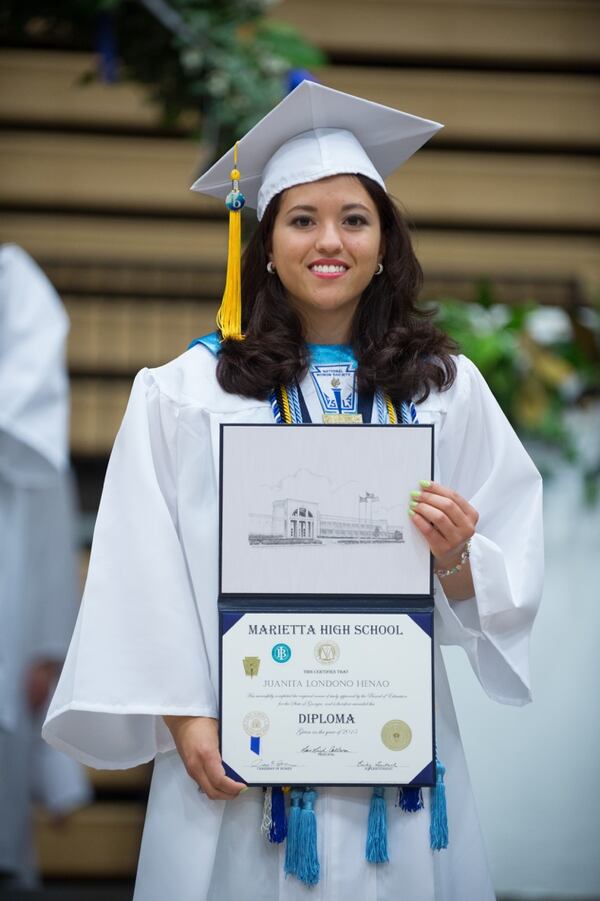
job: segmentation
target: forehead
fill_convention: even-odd
[[[326,206],[343,206],[354,203],[362,205],[376,212],[375,205],[369,194],[358,179],[352,175],[338,175],[294,186],[284,191],[282,196],[280,210],[282,212],[299,205],[304,205],[318,208]]]

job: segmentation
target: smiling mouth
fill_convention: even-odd
[[[338,277],[346,273],[349,267],[341,264],[314,264],[309,266],[309,270],[315,275],[319,277],[324,277],[329,278]]]

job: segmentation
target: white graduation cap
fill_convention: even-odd
[[[383,179],[402,164],[443,126],[439,123],[341,92],[310,81],[303,81],[237,143],[237,150],[241,173],[239,185],[248,206],[256,209],[260,221],[270,200],[284,188],[339,174],[364,174],[384,186]],[[231,171],[234,167],[234,151],[233,147],[192,185],[192,190],[223,198],[231,189]]]
[[[259,122],[231,149],[192,185],[192,190],[225,199],[229,212],[229,244],[226,283],[222,301],[217,316],[217,324],[223,339],[241,340],[241,277],[240,272],[241,226],[240,211],[245,204],[256,209],[259,221],[272,198],[286,188],[340,174],[360,174],[370,177],[385,189],[384,178],[403,163],[443,126],[439,123],[409,114],[305,80]]]

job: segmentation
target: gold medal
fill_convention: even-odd
[[[328,424],[340,425],[347,424],[361,424],[363,420],[362,414],[358,413],[357,414],[343,413],[324,413],[322,416],[323,423]]]

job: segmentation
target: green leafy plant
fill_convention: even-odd
[[[600,314],[589,308],[573,308],[541,307],[533,303],[517,306],[495,303],[488,285],[482,283],[477,302],[469,303],[453,298],[441,298],[437,305],[437,324],[458,342],[460,348],[479,368],[507,417],[524,440],[541,450],[542,468],[547,469],[545,449],[556,449],[563,458],[581,467],[588,499],[597,495],[600,473],[600,461],[584,460],[579,450],[577,436],[569,414],[600,396]]]
[[[212,158],[218,156],[244,134],[284,96],[294,72],[323,64],[324,55],[290,26],[268,18],[267,14],[273,3],[268,0],[64,0],[56,4],[48,4],[47,0],[6,0],[0,15],[0,36],[11,41],[34,41],[98,49],[105,78],[125,77],[148,86],[150,99],[159,105],[165,126],[171,127],[190,120],[200,122],[200,132]]]

